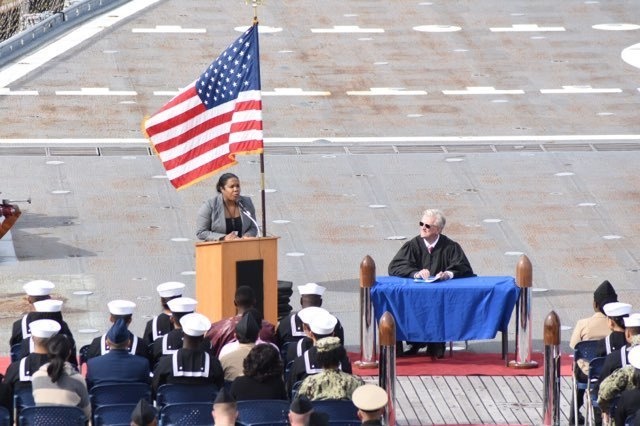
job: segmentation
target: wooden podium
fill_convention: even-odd
[[[257,303],[256,307],[262,311],[265,319],[273,324],[277,323],[278,310],[277,305],[277,237],[262,237],[251,239],[240,239],[228,241],[217,241],[196,243],[196,298],[198,302],[197,311],[205,315],[213,322],[236,315],[234,300],[236,288],[242,285],[250,285],[256,294]]]

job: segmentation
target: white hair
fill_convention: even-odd
[[[446,223],[446,219],[442,211],[441,211],[437,209],[426,209],[423,213],[423,217],[434,217],[436,218],[436,222],[435,224],[440,230],[444,229]]]

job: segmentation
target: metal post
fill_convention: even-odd
[[[515,360],[508,363],[509,367],[526,369],[531,368],[535,368],[539,365],[532,358],[532,350],[531,346],[532,338],[532,332],[530,327],[531,319],[531,300],[532,274],[532,266],[530,260],[526,255],[522,255],[520,258],[516,268],[516,283],[520,289],[520,294],[517,306],[516,317],[516,356]]]
[[[385,412],[385,425],[390,426],[395,426],[396,422],[395,411],[395,393],[396,371],[396,327],[394,318],[389,312],[385,312],[381,318],[379,326],[380,354],[379,377],[379,386],[383,388],[388,394],[388,403]]]
[[[551,311],[545,320],[544,325],[544,342],[545,346],[544,359],[544,388],[543,411],[543,422],[544,426],[559,426],[560,406],[559,400],[560,392],[560,367],[561,363],[560,344],[560,321],[555,311]]]
[[[375,262],[368,254],[362,261],[360,265],[360,360],[354,363],[360,368],[378,368],[376,348],[376,325],[373,307],[370,294],[371,288],[375,283]]]

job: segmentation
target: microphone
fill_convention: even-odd
[[[263,237],[261,229],[256,220],[252,217],[251,213],[247,210],[242,201],[243,200],[238,200],[237,203],[242,213],[249,218],[256,227],[257,229],[258,235],[259,237]]]

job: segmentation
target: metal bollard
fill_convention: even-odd
[[[531,321],[531,299],[532,273],[532,266],[530,260],[526,255],[522,255],[516,267],[516,283],[520,289],[520,294],[517,306],[516,317],[516,349],[515,360],[508,363],[509,367],[525,369],[538,367],[538,363],[532,360],[531,347],[532,337],[530,325]]]
[[[558,315],[552,310],[544,321],[544,342],[545,346],[544,359],[544,388],[543,411],[543,422],[544,426],[556,426],[560,424],[560,405],[559,401],[560,391],[560,367],[561,363],[560,344],[560,321]]]
[[[396,371],[396,330],[395,319],[389,312],[385,312],[381,318],[379,326],[380,354],[379,377],[379,386],[386,390],[388,397],[388,403],[385,412],[385,425],[390,426],[395,426],[396,422],[395,413],[395,393]]]
[[[376,325],[373,307],[370,294],[371,288],[375,283],[375,262],[368,254],[362,261],[360,265],[360,360],[355,362],[355,365],[360,368],[378,368],[376,348]]]

